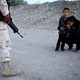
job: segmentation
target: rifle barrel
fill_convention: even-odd
[[[24,37],[18,32],[17,32],[21,37],[22,38]]]

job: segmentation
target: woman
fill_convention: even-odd
[[[75,43],[76,45],[76,50],[79,50],[80,48],[80,21],[75,18],[74,16],[71,16],[67,18],[66,22],[66,26],[68,29],[68,31],[71,35],[71,43]]]

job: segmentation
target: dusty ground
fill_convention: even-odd
[[[12,63],[11,64],[18,69],[20,69],[21,70],[22,74],[16,77],[6,78],[1,77],[1,73],[0,75],[0,80],[80,80],[80,52],[75,52],[75,45],[73,49],[74,50],[69,51],[67,50],[68,48],[67,44],[65,47],[66,50],[63,52],[61,51],[55,52],[55,48],[57,36],[57,31],[55,30],[51,31],[45,30],[26,29],[21,29],[23,36],[24,34],[24,39],[22,39],[16,34],[17,35],[11,33],[10,35],[11,37],[13,49],[9,52],[11,52]],[[0,71],[1,72],[1,69]]]
[[[14,23],[17,25],[20,30],[20,32],[24,37],[22,40],[17,34],[13,34],[11,30],[9,28],[9,31],[12,43],[12,50],[10,51],[11,55],[11,60],[13,67],[14,67],[21,70],[21,75],[15,77],[7,78],[3,78],[1,75],[1,66],[0,69],[0,80],[80,80],[80,50],[79,52],[75,52],[75,44],[71,51],[68,50],[68,46],[66,44],[65,49],[66,49],[63,53],[60,49],[58,52],[55,52],[55,48],[58,36],[58,32],[56,29],[56,28],[58,25],[58,20],[61,15],[61,9],[58,13],[57,10],[59,10],[59,6],[57,6],[53,7],[53,3],[48,4],[47,2],[46,4],[38,5],[28,5],[15,7],[11,8],[12,15]],[[75,5],[72,6],[74,6],[72,10],[74,11],[80,9],[77,5],[76,9],[75,10]],[[76,17],[80,18],[79,15],[79,13],[75,14],[79,16]],[[57,4],[59,4],[58,2]],[[52,4],[52,8],[51,6]]]

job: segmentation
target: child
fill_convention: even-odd
[[[70,12],[69,8],[64,8],[62,14],[63,12],[63,14],[59,21],[59,26],[58,27],[59,33],[59,37],[56,45],[56,49],[54,50],[58,51],[60,46],[60,43],[62,43],[61,46],[61,50],[64,51],[65,40],[66,34],[65,27],[66,29],[65,21],[67,18],[68,17],[69,17]]]

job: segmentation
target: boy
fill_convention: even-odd
[[[68,16],[69,18],[70,12],[69,8],[64,8],[62,14],[63,12],[63,14],[59,21],[59,25],[57,29],[59,30],[59,37],[56,45],[56,49],[54,50],[58,51],[60,46],[60,43],[62,43],[61,46],[61,50],[64,51],[65,40],[66,36],[66,29],[65,31],[66,28],[65,21],[67,18]]]

